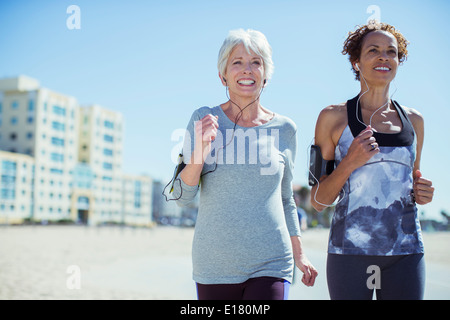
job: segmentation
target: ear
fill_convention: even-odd
[[[221,81],[223,85],[227,87],[228,86],[227,83],[226,78],[223,76],[222,76],[220,72],[218,74]]]

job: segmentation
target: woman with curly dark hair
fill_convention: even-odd
[[[377,299],[423,299],[424,290],[425,268],[423,256],[424,249],[416,205],[432,202],[434,189],[431,181],[421,176],[420,163],[424,134],[424,121],[422,115],[414,109],[402,106],[389,97],[390,84],[395,77],[399,65],[406,60],[408,43],[402,34],[391,25],[372,21],[350,33],[344,44],[343,54],[348,54],[356,79],[360,81],[361,89],[360,94],[344,103],[330,106],[322,110],[317,121],[315,133],[315,144],[320,148],[323,160],[334,161],[334,169],[317,177],[311,193],[311,201],[316,210],[320,211],[329,206],[338,198],[330,231],[327,264],[327,279],[331,299],[372,299],[375,288]]]

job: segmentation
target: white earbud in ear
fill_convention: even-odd
[[[360,71],[359,68],[359,66],[356,62],[355,67],[356,71]]]

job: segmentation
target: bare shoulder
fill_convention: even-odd
[[[320,113],[317,121],[315,135],[315,143],[320,146],[323,155],[325,159],[334,159],[334,150],[343,131],[348,122],[347,117],[347,107],[346,103],[339,103],[341,104],[330,105],[324,108]]]
[[[420,121],[421,119],[423,122],[423,116],[420,112],[413,108],[407,107],[402,105],[402,107],[405,111],[410,119],[415,119]]]
[[[422,114],[418,111],[416,109],[407,107],[402,105],[402,107],[405,111],[408,117],[416,130],[416,132],[418,128],[423,128],[424,124],[424,119]]]
[[[316,130],[327,130],[332,138],[336,135],[340,135],[348,122],[347,117],[347,107],[346,103],[339,103],[341,104],[330,105],[324,108],[320,113],[317,121]]]
[[[320,112],[319,116],[319,120],[328,121],[335,121],[343,117],[346,118],[347,116],[347,108],[346,103],[339,103],[341,104],[330,105],[326,107]]]

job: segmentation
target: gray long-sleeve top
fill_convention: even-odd
[[[242,283],[250,278],[266,276],[281,278],[292,283],[293,267],[293,257],[290,236],[300,236],[300,231],[292,185],[294,161],[297,146],[296,125],[288,118],[277,114],[265,124],[249,128],[237,126],[226,116],[221,107],[217,106],[213,108],[203,107],[194,112],[188,125],[183,150],[185,162],[189,163],[194,144],[194,123],[208,114],[218,115],[219,132],[212,146],[212,150],[204,164],[200,186],[189,186],[178,177],[174,185],[173,195],[179,205],[184,205],[192,200],[200,189],[199,209],[195,230],[192,253],[194,281],[204,284]]]

